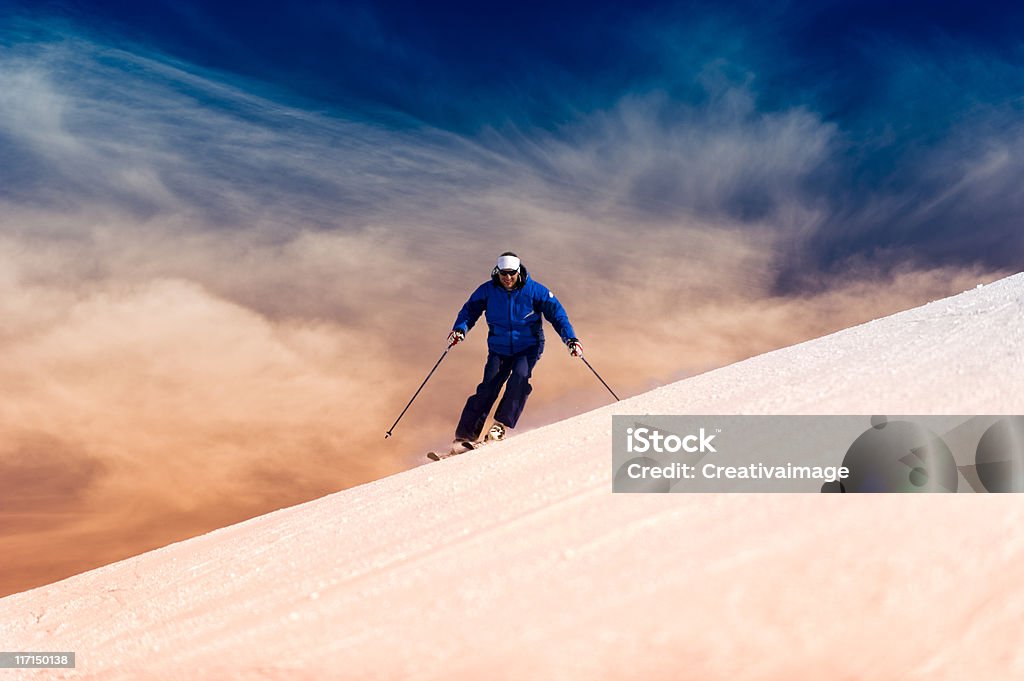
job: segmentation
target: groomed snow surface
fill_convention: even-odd
[[[707,373],[473,452],[251,520],[24,593],[0,599],[0,650],[77,652],[77,670],[0,671],[0,681],[10,678],[156,679],[1023,679],[1024,670],[1024,505],[1018,495],[611,495],[611,414],[1024,414],[1024,275],[1017,275],[957,296]]]

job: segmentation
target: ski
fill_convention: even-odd
[[[492,442],[499,442],[505,438],[505,433],[509,431],[500,423],[496,421],[479,439],[473,440],[462,440],[458,443],[463,446],[462,452],[456,451],[456,445],[453,445],[453,449],[448,452],[427,452],[427,459],[434,461],[439,461],[442,459],[450,459],[474,450],[479,450],[483,445]]]
[[[454,448],[446,452],[431,451],[426,454],[427,458],[433,461],[438,461],[455,456],[476,449],[484,443],[480,442],[474,442],[466,441],[462,443],[464,448],[462,451],[458,451]]]
[[[461,441],[460,443],[463,448],[461,451],[457,451],[454,446],[452,450],[445,452],[431,451],[426,454],[427,458],[433,461],[438,461],[455,456],[477,449],[489,443],[503,440],[505,436],[506,431],[505,427],[496,422],[483,436],[482,438],[474,441]]]

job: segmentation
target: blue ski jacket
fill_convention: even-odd
[[[491,280],[479,286],[471,295],[461,309],[452,328],[467,333],[484,312],[488,327],[488,349],[497,354],[509,356],[536,346],[542,353],[544,344],[542,317],[548,320],[565,343],[576,337],[566,312],[554,294],[542,284],[530,278],[526,268],[521,266],[519,280],[516,287],[509,291],[500,284],[496,269],[492,274]]]

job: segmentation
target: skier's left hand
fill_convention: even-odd
[[[574,357],[583,357],[583,349],[582,345],[579,340],[575,338],[571,338],[566,342],[570,355]]]

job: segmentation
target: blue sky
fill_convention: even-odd
[[[3,41],[15,53],[29,53],[31,44],[76,35],[95,48],[121,48],[301,110],[412,135],[445,133],[498,154],[502,161],[527,164],[530,172],[570,186],[580,183],[573,173],[533,154],[537,144],[578,144],[596,119],[631,101],[641,101],[650,135],[673,135],[682,126],[712,125],[724,116],[764,117],[804,111],[831,132],[828,147],[784,189],[770,183],[771,168],[737,177],[726,194],[694,196],[677,188],[702,170],[684,156],[674,168],[654,166],[625,199],[650,212],[694,211],[756,223],[789,199],[823,208],[828,214],[777,268],[779,290],[800,290],[803,273],[840,269],[849,257],[865,257],[886,266],[912,258],[931,263],[1012,267],[1021,254],[1018,142],[1021,123],[1024,48],[1016,31],[1024,12],[1012,3],[921,3],[845,2],[727,5],[715,3],[559,4],[311,3],[290,7],[280,3],[162,2],[56,2],[13,7]],[[244,115],[237,102],[209,97],[195,104],[218,114]],[[121,65],[105,76],[132,79],[131,68]],[[19,183],[9,166],[5,181]],[[730,102],[739,92],[747,101]]]
[[[441,351],[458,309],[504,250],[519,252],[532,275],[559,294],[595,368],[624,396],[951,294],[1020,269],[1024,248],[1024,46],[1018,32],[1024,10],[1007,3],[752,3],[508,4],[366,3],[84,2],[0,3],[0,392],[19,395],[0,415],[0,496],[24,533],[0,536],[0,553],[21,556],[12,584],[23,586],[422,463],[419,453],[447,442],[466,396],[479,379],[485,343],[475,332],[452,354],[385,446],[382,435]],[[607,393],[561,349],[547,349],[521,427],[529,429],[606,404]],[[54,557],[39,548],[81,545]]]

